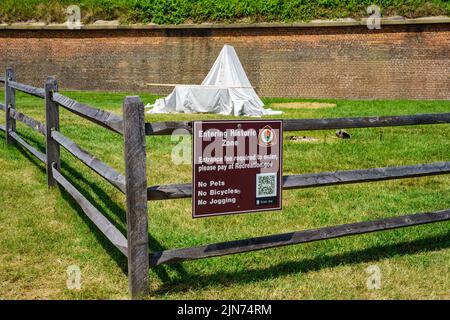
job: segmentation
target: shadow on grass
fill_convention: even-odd
[[[121,224],[114,224],[124,236],[127,234],[126,225],[126,211],[114,201],[111,198],[105,191],[96,184],[87,179],[67,163],[63,162],[61,165],[64,169],[73,178],[66,177],[94,206],[98,207],[98,202],[85,192],[83,193],[83,189],[78,181],[81,181],[94,191],[95,194],[100,198],[102,203],[107,207],[108,211],[112,212],[120,220]],[[88,224],[91,230],[101,244],[121,268],[124,273],[127,273],[127,260],[107,239],[97,228],[84,213],[83,211],[68,193],[63,190],[61,190],[64,197],[74,210],[78,211],[84,222]],[[149,240],[149,251],[162,251],[167,249],[150,234],[148,234]],[[165,269],[161,268],[155,271],[158,277],[163,281],[169,281],[170,277],[168,273]],[[177,264],[169,267],[174,271],[175,271],[181,276],[186,276],[186,272],[182,265]],[[104,212],[101,213],[111,221],[111,215]]]
[[[421,252],[428,252],[450,247],[450,231],[449,233],[417,240],[373,247],[330,256],[321,256],[309,259],[298,261],[290,261],[266,268],[260,269],[252,269],[233,272],[222,272],[210,275],[187,274],[182,278],[163,283],[159,289],[154,290],[151,294],[155,295],[179,292],[204,288],[216,285],[228,286],[234,283],[242,284],[260,281],[270,279],[275,276],[279,276],[318,271],[325,268],[336,267],[342,265],[347,265],[377,261],[381,259],[418,253]]]
[[[62,170],[68,173],[65,177],[83,196],[97,208],[104,206],[107,210],[106,214],[103,209],[102,214],[111,222],[112,214],[119,219],[120,224],[114,224],[121,233],[127,235],[126,224],[126,211],[114,201],[111,198],[106,192],[95,183],[86,178],[74,168],[65,161],[61,161]],[[89,227],[92,232],[107,253],[108,252],[124,273],[127,273],[127,258],[113,245],[109,241],[103,234],[87,216],[71,195],[62,188],[60,188],[61,194],[63,198],[70,206],[73,210],[77,212],[82,219]],[[16,144],[15,148],[44,174],[46,174],[46,168],[44,164],[18,144]],[[149,233],[149,251],[162,251],[167,249]],[[33,143],[35,148],[44,153],[46,152],[45,147],[40,141],[31,136],[24,136],[25,139]],[[154,270],[159,278],[164,282],[169,281],[170,277],[167,271],[162,268]],[[186,276],[187,274],[184,268],[180,264],[170,266],[170,269],[177,272],[179,276]],[[83,190],[82,184],[92,189],[101,201],[101,203]]]
[[[27,159],[35,165],[39,170],[39,171],[45,175],[46,175],[46,165],[28,151],[18,143],[15,143],[14,147]]]
[[[98,207],[96,201],[86,193],[82,193],[83,189],[77,181],[81,181],[94,191],[94,192],[102,201],[109,211],[114,213],[119,218],[121,225],[114,224],[122,234],[126,235],[126,211],[114,201],[111,198],[105,191],[96,184],[87,179],[67,163],[63,162],[61,165],[64,169],[72,178],[65,176],[94,206]],[[91,230],[107,252],[109,252],[122,269],[123,273],[127,273],[127,260],[107,239],[97,228],[84,213],[83,211],[67,192],[61,189],[65,193],[65,198],[71,205],[73,209],[79,212],[85,222],[89,225]],[[168,249],[149,233],[149,251],[162,251]],[[159,278],[164,282],[170,280],[170,276],[166,270],[160,267],[158,270],[154,270]],[[181,276],[186,276],[187,273],[181,264],[169,266],[172,270],[177,272]],[[101,213],[111,221],[110,215],[104,212]],[[111,252],[118,253],[121,259],[119,259]]]
[[[102,234],[95,225],[86,215],[77,202],[73,199],[71,195],[62,188],[59,189],[63,198],[69,205],[74,211],[76,211],[83,221],[83,222],[87,224],[89,228],[92,232],[96,239],[104,249],[117,264],[125,274],[127,271],[127,260],[125,256]]]
[[[68,193],[62,188],[60,188],[61,194],[63,198],[70,206],[73,210],[77,212],[93,233],[96,238],[102,246],[110,255],[123,271],[127,272],[127,260],[120,251],[115,248],[108,240],[97,228],[94,223],[90,220],[69,193]],[[120,207],[111,201],[111,200],[105,192],[94,184],[92,184],[86,179],[79,174],[65,162],[62,162],[62,166],[73,176],[77,179],[89,184],[105,203],[109,205],[110,209],[116,212]],[[46,166],[42,162],[32,155],[17,142],[14,147],[27,159],[45,175],[46,175]],[[44,153],[46,153],[45,146],[42,146],[41,142],[29,136],[23,138],[34,143],[34,147],[38,150]],[[71,178],[71,182],[88,200],[94,204],[93,199],[89,199],[79,186],[76,185]]]

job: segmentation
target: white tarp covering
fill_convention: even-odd
[[[267,114],[279,114],[282,112],[276,112],[269,109],[265,110],[263,103],[252,87],[233,47],[229,45],[225,45],[221,51],[213,66],[201,85],[177,85],[169,96],[165,98],[157,99],[154,105],[147,105],[153,108],[147,113],[214,113],[226,115],[243,116],[261,116]]]

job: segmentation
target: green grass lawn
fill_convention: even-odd
[[[397,299],[450,299],[450,221],[428,225],[215,258],[159,267],[149,271],[151,282],[151,298],[162,299]],[[96,229],[69,195],[58,188],[47,190],[45,167],[20,147],[5,145],[4,134],[0,132],[0,298],[80,299],[127,298],[126,260]],[[191,218],[191,199],[149,202],[149,223],[150,249],[155,251],[299,230],[449,208],[450,204],[450,176],[436,176],[420,178],[350,185],[283,191],[284,211],[214,217],[195,220]],[[283,174],[305,173],[450,161],[450,124],[440,125],[390,128],[350,129],[351,140],[337,140],[333,131],[285,132]],[[337,107],[321,109],[285,109],[282,118],[305,118],[390,115],[450,112],[450,101],[371,101],[319,100],[337,103]],[[125,229],[124,196],[62,149],[62,173],[124,233]],[[122,137],[61,109],[61,131],[103,161],[124,172]],[[171,151],[176,142],[169,136],[147,137],[148,177],[149,185],[190,182],[191,165],[174,166],[171,161]],[[82,102],[120,114],[124,94],[114,93],[65,92],[69,96]],[[44,122],[43,101],[17,93],[17,109]],[[68,290],[66,269],[71,265],[79,265],[82,273],[82,290]],[[369,275],[365,269],[374,264],[381,269],[382,285],[381,290],[368,290],[365,283]],[[40,151],[46,150],[43,138],[18,122],[18,131]],[[219,118],[211,115],[145,115],[147,121]],[[313,143],[300,143],[287,140],[290,135],[306,135],[319,139]],[[272,103],[298,100],[292,99],[264,99],[268,106]],[[152,102],[156,97],[143,94],[144,103]]]

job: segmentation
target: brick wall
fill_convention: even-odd
[[[7,66],[15,67],[19,81],[42,86],[47,75],[56,75],[62,89],[100,90],[166,93],[170,88],[147,87],[145,83],[188,83],[199,84],[206,75],[224,44],[230,44],[234,46],[251,82],[261,96],[366,99],[450,99],[450,23],[394,25],[383,26],[381,30],[369,30],[364,26],[311,27],[235,28],[138,29],[93,30],[0,30],[0,67],[2,71]]]

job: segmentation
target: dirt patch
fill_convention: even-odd
[[[275,103],[270,106],[273,108],[295,108],[310,109],[331,108],[336,107],[336,104],[332,103],[328,103],[310,102],[289,102],[285,103]]]

